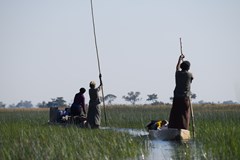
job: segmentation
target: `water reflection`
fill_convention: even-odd
[[[194,156],[195,154],[191,152],[193,151],[195,147],[193,147],[194,143],[193,141],[184,142],[180,141],[171,141],[153,140],[149,140],[149,155],[144,159],[149,160],[160,160],[179,159],[194,159]]]
[[[184,141],[166,141],[154,139],[149,139],[148,134],[148,132],[144,130],[131,129],[127,128],[111,128],[106,127],[101,129],[109,129],[114,130],[120,132],[125,132],[130,134],[134,136],[140,136],[145,138],[145,142],[144,144],[147,150],[148,150],[148,154],[146,155],[139,155],[137,159],[142,160],[169,160],[182,159],[186,160],[199,159],[198,153],[197,146],[194,140]],[[201,155],[200,159],[205,159]]]
[[[129,133],[130,135],[137,136],[146,136],[147,137],[148,136],[148,132],[145,130],[134,129],[128,128],[121,128],[107,127],[100,127],[100,129],[115,130],[113,131],[122,132]]]

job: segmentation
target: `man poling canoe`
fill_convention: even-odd
[[[97,58],[98,66],[99,73],[100,85],[99,89],[101,89],[102,95],[103,99],[102,97],[103,106],[104,116],[106,126],[107,124],[107,120],[105,108],[105,103],[103,87],[102,77],[100,63],[99,55],[98,50],[97,40],[96,29],[95,25],[94,12],[93,4],[92,0],[90,0],[91,8],[92,23],[93,27],[93,31],[95,46]],[[99,127],[98,125],[97,129]]]
[[[169,123],[168,127],[170,128],[183,129],[189,130],[190,119],[191,109],[191,99],[190,101],[191,93],[191,84],[193,79],[193,75],[189,72],[190,66],[190,62],[188,61],[184,61],[185,56],[183,55],[182,51],[181,38],[180,40],[181,50],[181,54],[176,65],[175,80],[176,85],[174,91],[174,95],[173,102],[170,114]]]
[[[100,97],[98,93],[101,89],[102,85],[101,77],[101,73],[99,76],[100,80],[100,84],[97,88],[96,85],[97,84],[93,81],[90,82],[89,87],[90,87],[89,91],[89,95],[90,99],[89,102],[89,106],[87,116],[87,121],[91,128],[98,128],[100,127],[101,119],[100,101]]]

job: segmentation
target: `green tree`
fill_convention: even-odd
[[[192,93],[191,96],[192,99],[196,99],[197,95],[194,93]]]
[[[66,106],[66,101],[62,98],[64,97],[57,97],[56,99],[52,98],[52,101],[51,101],[47,103],[47,107],[61,107]]]
[[[55,100],[55,101],[58,106],[65,106],[66,105],[66,101],[62,98],[64,97],[57,97]]]
[[[108,101],[108,104],[111,105],[113,101],[118,97],[112,94],[109,94],[105,96],[104,99],[106,101]]]
[[[42,102],[37,104],[38,107],[41,108],[47,108],[48,107],[46,102],[44,101]]]
[[[11,104],[7,107],[12,108],[16,108],[16,105],[15,104]]]
[[[153,94],[155,93],[148,95],[147,94],[148,98],[145,100],[149,101],[153,102],[150,104],[158,104],[158,100],[157,102],[158,97],[157,94]]]
[[[2,102],[0,102],[0,108],[5,108],[6,104],[5,104]]]
[[[127,96],[123,96],[122,98],[126,100],[124,101],[127,101],[133,104],[134,106],[136,102],[142,99],[139,98],[140,94],[140,92],[136,92],[130,91],[132,92],[129,92]]]
[[[23,101],[21,100],[16,106],[16,108],[30,108],[34,106],[32,104],[31,101]]]

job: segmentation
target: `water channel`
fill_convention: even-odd
[[[194,140],[184,141],[166,141],[155,139],[150,139],[146,130],[142,130],[123,128],[103,128],[106,129],[111,129],[120,132],[125,132],[130,134],[134,136],[139,136],[144,137],[145,141],[145,146],[146,146],[148,150],[148,154],[146,155],[143,154],[138,156],[137,160],[163,160],[188,159],[206,159],[204,155],[205,154],[199,154],[201,149],[199,148],[201,147],[197,147],[196,143]]]

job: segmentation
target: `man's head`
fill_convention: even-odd
[[[190,68],[190,62],[188,61],[183,61],[180,66],[181,69],[184,70],[188,71]]]
[[[85,93],[86,89],[84,88],[80,88],[80,93]]]
[[[91,88],[95,88],[96,84],[94,81],[91,81],[89,85],[90,87]]]

